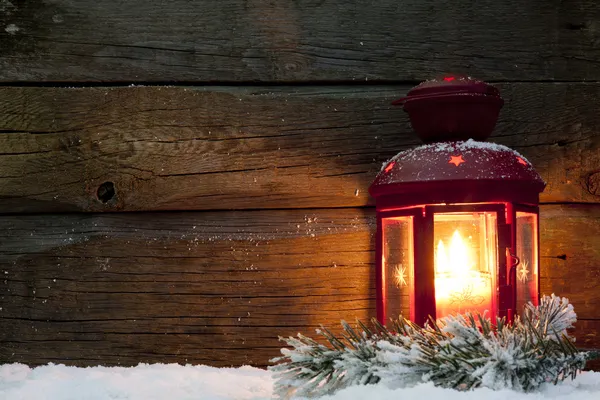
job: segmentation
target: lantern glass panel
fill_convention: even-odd
[[[383,285],[384,291],[383,295],[386,303],[386,316],[397,319],[400,314],[407,318],[412,317],[411,312],[411,295],[413,288],[413,273],[414,269],[413,242],[413,216],[386,218],[382,219],[383,227]]]
[[[519,263],[516,268],[516,285],[517,291],[516,312],[522,313],[524,305],[531,301],[536,306],[538,302],[538,262],[537,245],[538,241],[537,234],[537,214],[525,212],[516,212],[516,235],[517,239],[516,254],[519,259]]]
[[[437,319],[455,313],[474,312],[485,312],[489,315],[495,315],[496,304],[497,246],[497,218],[495,212],[463,212],[459,213],[434,213],[434,258],[436,313]]]

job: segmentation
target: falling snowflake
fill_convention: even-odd
[[[394,272],[394,280],[397,287],[400,288],[404,286],[407,286],[406,275],[406,268],[401,264],[399,264],[395,267]]]
[[[525,260],[524,262],[521,262],[519,271],[518,269],[518,277],[519,281],[524,282],[526,282],[527,281],[529,276],[528,264]]]

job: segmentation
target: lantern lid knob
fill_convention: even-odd
[[[504,103],[499,93],[498,89],[482,81],[470,77],[457,75],[447,75],[442,77],[423,82],[409,91],[406,97],[396,100],[391,104],[398,105],[403,105],[403,109],[409,114],[411,124],[416,133],[425,143],[474,139],[475,140],[486,140],[491,134],[495,126],[500,110]]]

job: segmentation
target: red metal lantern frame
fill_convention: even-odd
[[[498,310],[490,310],[490,314],[505,317],[510,321],[514,318],[516,303],[516,286],[518,259],[516,257],[516,212],[523,212],[532,214],[539,218],[539,207],[535,206],[515,203],[488,203],[433,205],[427,205],[377,211],[377,229],[376,254],[383,254],[383,236],[382,221],[386,218],[413,216],[414,264],[414,303],[411,302],[410,319],[418,323],[424,323],[431,317],[436,318],[435,294],[433,256],[434,252],[433,229],[433,213],[478,212],[495,212],[497,217],[498,249],[504,249],[504,256],[498,257],[497,298]],[[386,311],[386,296],[383,269],[383,257],[377,257],[376,272],[376,284],[378,289],[376,298],[377,312],[377,320],[385,322],[389,316]],[[536,235],[537,244],[539,248],[539,235]],[[539,288],[539,273],[536,280]]]
[[[493,316],[505,317],[511,322],[517,310],[517,213],[523,212],[533,216],[535,239],[534,248],[536,265],[539,269],[539,193],[544,190],[545,183],[525,158],[507,147],[467,139],[474,137],[481,140],[490,136],[503,102],[497,90],[482,82],[470,78],[446,79],[430,81],[412,90],[407,97],[398,101],[409,114],[414,129],[427,144],[416,149],[400,153],[386,164],[368,191],[376,199],[377,227],[376,253],[377,318],[384,323],[389,316],[385,306],[388,302],[384,259],[384,236],[383,221],[388,218],[412,217],[413,271],[412,300],[410,304],[410,319],[422,325],[429,317],[437,318],[436,309],[434,258],[434,214],[486,212],[495,213],[497,241],[497,272]],[[536,284],[539,300],[539,272]]]

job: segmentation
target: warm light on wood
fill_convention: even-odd
[[[455,230],[450,240],[449,246],[446,246],[442,240],[438,240],[435,262],[435,285],[437,317],[442,317],[451,313],[470,311],[491,311],[492,302],[491,295],[492,275],[479,271],[474,262],[474,257],[458,230]]]

